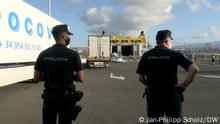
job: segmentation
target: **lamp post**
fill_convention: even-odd
[[[51,16],[51,0],[48,0],[48,15]]]

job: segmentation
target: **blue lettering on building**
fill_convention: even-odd
[[[38,36],[42,38],[44,33],[43,29],[43,25],[40,23],[38,23],[37,26],[37,32]]]
[[[25,29],[27,33],[27,34],[31,36],[33,34],[32,25],[33,27],[32,20],[30,18],[26,18],[25,21]]]
[[[8,24],[10,29],[15,32],[20,32],[18,31],[23,29],[19,28],[24,24],[24,29],[27,34],[27,35],[31,36],[35,34],[36,35],[41,38],[44,38],[42,37],[46,36],[48,37],[48,41],[49,40],[53,39],[51,38],[51,34],[52,36],[51,31],[52,29],[49,27],[40,22],[32,22],[32,19],[28,17],[26,18],[25,19],[23,23],[21,22],[22,18],[21,20],[18,15],[15,12],[11,11],[13,12],[9,12],[8,17]],[[0,13],[0,20],[1,18],[1,11]],[[35,27],[34,24],[37,24]],[[47,35],[44,34],[47,33]]]
[[[10,12],[8,18],[8,22],[9,26],[13,31],[18,32],[19,30],[20,24],[19,19],[16,13],[14,12]]]

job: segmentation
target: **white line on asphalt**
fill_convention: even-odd
[[[220,76],[216,75],[200,75],[198,76],[209,78],[216,78],[220,79]]]
[[[110,73],[110,78],[122,80],[122,81],[126,79],[125,78],[124,76],[114,76],[113,73]]]
[[[213,65],[211,64],[197,64],[200,65],[210,66],[217,67],[215,66],[220,67],[220,65],[218,64]]]

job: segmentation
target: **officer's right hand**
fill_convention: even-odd
[[[183,91],[181,92],[185,91],[185,90],[187,86],[183,83],[180,83],[175,85],[176,88],[179,88]]]

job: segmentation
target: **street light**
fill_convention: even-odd
[[[51,15],[51,0],[48,0],[48,13],[50,17]]]

